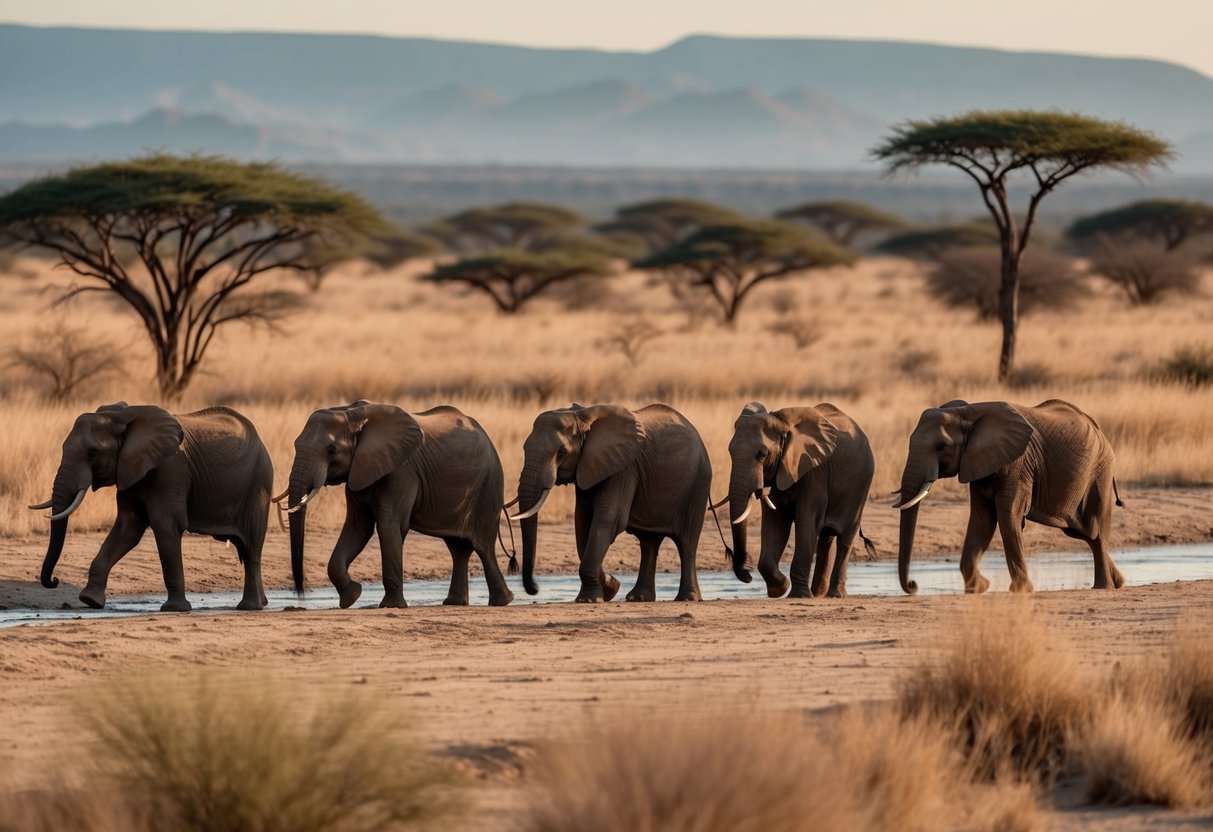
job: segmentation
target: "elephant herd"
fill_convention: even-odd
[[[728,494],[711,506],[711,464],[700,434],[684,416],[663,403],[632,410],[617,405],[571,406],[539,414],[526,441],[516,498],[505,504],[503,468],[493,444],[476,420],[447,405],[411,415],[397,406],[362,401],[312,412],[298,437],[287,490],[272,498],[273,464],[251,421],[227,406],[175,416],[156,406],[116,403],[79,416],[65,441],[50,500],[31,509],[50,509],[50,539],[40,578],[45,587],[59,585],[53,574],[63,548],[69,518],[89,490],[116,485],[116,519],[92,563],[79,599],[95,609],[104,606],[109,572],[152,528],[168,595],[162,611],[188,611],[180,539],[187,530],[233,544],[244,567],[243,611],[265,607],[260,562],[271,501],[288,516],[295,591],[303,593],[307,505],[325,485],[345,485],[346,518],[329,560],[328,575],[346,609],[359,599],[363,587],[349,576],[349,567],[376,534],[381,554],[385,607],[404,607],[403,542],[410,530],[443,539],[452,555],[452,572],[447,604],[468,604],[468,563],[474,552],[483,566],[491,605],[507,605],[513,598],[496,558],[500,513],[515,506],[522,533],[524,588],[534,596],[538,514],[554,486],[575,485],[574,523],[580,582],[579,602],[610,601],[621,584],[602,567],[607,550],[623,531],[640,541],[640,572],[627,600],[654,601],[657,552],[667,537],[675,544],[682,567],[676,600],[700,600],[695,558],[706,513],[727,504],[733,531],[733,571],[748,583],[746,525],[756,499],[761,510],[761,546],[757,565],[770,597],[845,596],[848,557],[859,530],[875,468],[871,448],[860,426],[830,403],[770,411],[757,402],[744,406],[734,425]],[[966,592],[984,592],[990,584],[978,567],[997,527],[1001,534],[1014,592],[1030,591],[1020,534],[1028,519],[1087,542],[1093,552],[1095,588],[1119,587],[1125,582],[1105,546],[1117,493],[1110,444],[1094,420],[1070,403],[1051,399],[1036,406],[955,401],[924,411],[913,433],[895,508],[900,508],[899,585],[909,595],[918,589],[908,575],[919,505],[938,478],[955,477],[970,486],[970,516],[960,561]],[[779,566],[795,526],[789,581]]]

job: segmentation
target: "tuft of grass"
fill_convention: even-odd
[[[529,832],[604,832],[622,829],[640,832],[677,829],[701,832],[792,832],[796,830],[950,830],[1030,832],[1036,825],[1034,795],[1026,786],[978,786],[949,738],[924,721],[903,721],[891,708],[843,711],[819,731],[788,715],[747,716],[698,714],[671,720],[640,719],[624,737],[617,731],[593,728],[577,738],[550,747],[540,761],[535,795],[521,826]]]
[[[101,778],[123,796],[130,812],[147,818],[149,832],[164,830],[348,832],[410,828],[451,815],[453,807],[443,793],[450,780],[447,770],[428,757],[401,732],[398,716],[352,688],[328,691],[310,701],[301,701],[284,686],[265,680],[178,677],[114,685],[90,699],[87,724],[97,743]]]
[[[1169,357],[1165,358],[1159,366],[1158,375],[1162,380],[1180,384],[1193,388],[1201,388],[1213,383],[1213,345],[1186,344],[1176,348]]]
[[[1061,772],[1072,738],[1081,733],[1091,709],[1091,685],[1059,639],[1033,614],[1029,599],[1008,598],[962,614],[950,625],[956,628],[934,660],[911,672],[901,684],[898,703],[907,717],[923,717],[957,734],[967,755],[979,773],[988,777],[1005,771],[1046,784]]]

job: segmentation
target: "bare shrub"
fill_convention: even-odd
[[[979,320],[998,320],[1001,273],[1001,252],[994,247],[974,247],[945,252],[939,255],[938,261],[926,274],[928,292],[949,307],[974,309]],[[1024,253],[1019,272],[1020,281],[1019,312],[1024,315],[1043,309],[1063,311],[1075,308],[1078,302],[1087,295],[1087,289],[1082,276],[1072,259],[1046,250],[1032,249]]]
[[[766,328],[769,333],[790,338],[797,349],[802,351],[807,349],[822,339],[824,335],[819,322],[804,315],[793,313],[786,307],[781,307],[776,319],[768,324]]]
[[[402,735],[398,716],[352,688],[328,693],[310,705],[286,688],[262,681],[202,677],[122,684],[93,695],[88,708],[91,732],[100,745],[102,774],[133,807],[146,813],[150,830],[207,830],[215,832],[257,829],[309,832],[317,830],[373,830],[405,828],[451,813],[452,805],[442,798],[442,787],[449,782],[448,773]]]
[[[808,828],[828,832],[835,830],[1031,830],[1036,825],[1032,791],[1023,787],[976,787],[956,748],[932,725],[919,721],[904,722],[889,708],[869,712],[847,711],[819,732],[786,716],[715,718],[709,714],[647,722],[624,737],[616,730],[592,729],[576,739],[548,748],[539,761],[538,792],[521,827],[532,832],[604,832],[625,829],[643,832],[666,830],[791,832]]]
[[[1194,388],[1199,388],[1213,383],[1213,345],[1203,345],[1189,344],[1177,348],[1170,357],[1164,359],[1157,371],[1157,375],[1161,380],[1181,384]]]
[[[636,367],[641,363],[645,350],[650,343],[663,335],[664,331],[646,318],[619,321],[607,336],[599,340],[599,346],[617,352],[625,358],[631,366]]]
[[[1200,289],[1199,261],[1190,251],[1181,248],[1168,251],[1164,246],[1141,239],[1104,239],[1090,260],[1090,271],[1124,291],[1129,302],[1134,305],[1147,305],[1155,303],[1170,295],[1193,295]]]
[[[989,777],[1006,770],[1046,783],[1058,774],[1065,759],[1069,741],[1081,731],[1090,710],[1090,688],[1071,654],[1032,612],[1026,599],[1010,598],[964,613],[951,629],[954,636],[932,661],[914,671],[902,682],[898,698],[904,715],[927,718],[958,734],[966,753],[979,772]]]
[[[1055,377],[1051,369],[1042,363],[1028,362],[1016,367],[1008,380],[1008,386],[1014,389],[1023,389],[1046,386],[1053,382]]]
[[[534,402],[540,405],[545,405],[552,401],[556,394],[564,386],[564,377],[558,373],[538,371],[524,376],[510,383],[513,398],[520,403]]]
[[[940,357],[937,351],[912,347],[902,347],[895,355],[892,362],[893,367],[899,375],[915,378],[930,378],[936,375]]]
[[[55,402],[63,402],[81,395],[89,386],[122,372],[124,364],[110,342],[93,336],[83,327],[69,325],[61,320],[53,324],[39,328],[25,345],[8,349],[6,356],[8,365],[22,370],[31,375],[44,390],[45,399]]]

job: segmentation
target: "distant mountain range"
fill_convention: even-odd
[[[541,49],[420,39],[359,36],[101,30],[0,26],[0,161],[58,161],[116,157],[151,149],[223,153],[240,157],[325,162],[464,162],[468,163],[796,168],[857,168],[867,164],[866,151],[892,123],[911,118],[998,107],[1057,108],[1130,121],[1175,142],[1181,154],[1176,170],[1213,171],[1213,78],[1167,62],[861,41],[690,37],[652,53]]]

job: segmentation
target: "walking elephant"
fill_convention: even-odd
[[[835,406],[825,403],[810,407],[791,407],[769,413],[761,403],[752,402],[738,415],[729,447],[732,464],[728,498],[733,526],[733,568],[737,577],[748,584],[753,578],[746,569],[746,523],[751,511],[751,495],[762,497],[761,547],[758,567],[770,597],[782,597],[789,589],[789,582],[778,568],[794,524],[796,531],[791,569],[790,598],[826,595],[826,575],[829,570],[829,597],[845,597],[848,554],[857,534],[873,476],[874,459],[867,437],[857,424]],[[837,538],[837,551],[830,571],[830,548]],[[810,581],[814,552],[817,564]]]
[[[524,462],[517,493],[523,540],[523,581],[529,595],[539,592],[534,579],[537,539],[537,514],[555,485],[575,484],[575,531],[581,586],[577,602],[607,602],[616,595],[620,583],[601,566],[608,548],[622,531],[637,536],[642,553],[636,586],[627,594],[628,601],[653,601],[656,597],[655,582],[656,562],[661,542],[668,537],[675,543],[681,560],[681,578],[676,600],[696,601],[701,599],[696,570],[696,553],[710,491],[711,468],[707,452],[696,429],[684,416],[664,404],[654,404],[635,411],[617,405],[572,406],[539,414],[524,444]]]
[[[339,592],[341,608],[349,608],[361,595],[362,585],[350,578],[349,569],[377,529],[385,595],[379,607],[406,607],[403,591],[403,540],[410,530],[444,539],[453,560],[450,590],[444,604],[468,604],[468,565],[474,551],[483,565],[492,605],[503,606],[514,600],[496,561],[496,539],[504,489],[502,466],[491,440],[478,423],[452,406],[442,406],[411,415],[395,405],[357,402],[312,412],[298,438],[287,491],[293,580],[297,592],[303,593],[306,507],[323,486],[345,484],[346,518],[328,563],[328,576]]]
[[[1066,536],[1086,541],[1094,555],[1094,588],[1120,588],[1125,581],[1106,548],[1113,505],[1121,505],[1114,477],[1114,455],[1109,442],[1093,419],[1070,403],[1051,399],[1034,407],[998,402],[971,404],[958,400],[924,411],[909,441],[909,451],[896,508],[900,508],[899,580],[904,593],[914,594],[918,587],[908,576],[919,505],[937,479],[956,476],[970,487],[970,515],[960,563],[967,593],[980,593],[988,589],[989,583],[978,567],[997,527],[1001,534],[1013,592],[1031,592],[1020,534],[1026,520],[1061,529]]]
[[[87,490],[116,485],[117,516],[90,567],[88,580],[79,597],[89,607],[104,607],[108,577],[113,566],[139,543],[149,525],[154,534],[168,596],[162,611],[190,611],[185,589],[180,539],[185,531],[203,534],[234,545],[244,568],[244,588],[239,610],[257,610],[267,605],[261,578],[261,560],[273,474],[271,459],[250,420],[226,406],[175,416],[159,407],[119,402],[79,416],[65,441],[50,500],[30,509],[52,509],[49,547],[43,563],[41,581],[48,589],[59,585],[53,574],[65,541],[68,517],[80,506]]]

